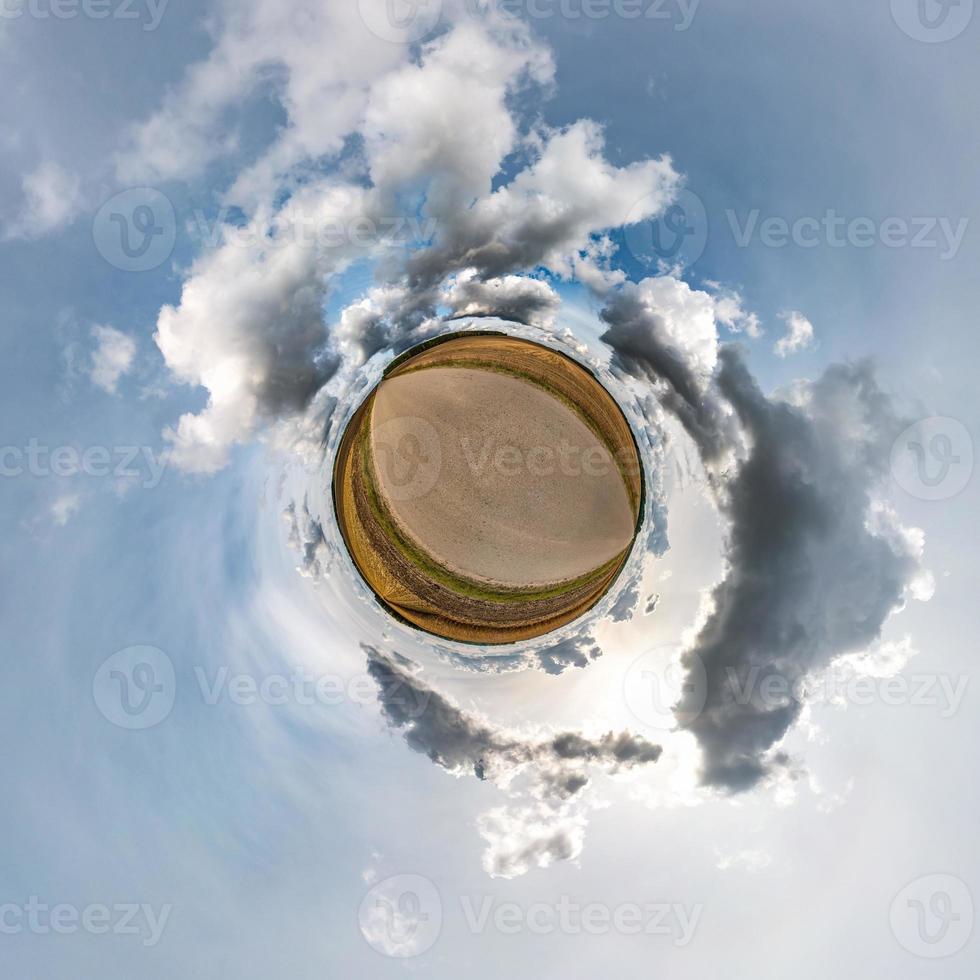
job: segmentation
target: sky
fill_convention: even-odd
[[[978,21],[971,2],[880,0],[865,4],[711,0],[398,4],[314,0],[5,2],[0,9],[0,265],[4,656],[0,962],[9,977],[335,976],[524,977],[675,975],[974,977],[978,733],[973,666],[976,394]],[[357,576],[331,519],[330,462],[344,423],[395,354],[447,328],[496,326],[566,351],[593,369],[621,404],[639,440],[649,485],[644,531],[617,588],[582,620],[538,641],[492,650],[436,641],[388,619]]]

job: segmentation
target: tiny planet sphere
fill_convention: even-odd
[[[438,637],[479,644],[511,643],[545,634],[583,615],[610,589],[628,559],[642,519],[644,481],[637,444],[621,408],[591,372],[570,357],[541,344],[494,331],[445,334],[398,356],[350,419],[339,444],[333,470],[333,501],[340,531],[356,568],[383,606],[396,618]]]

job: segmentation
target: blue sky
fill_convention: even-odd
[[[192,322],[180,290],[200,272],[195,212],[217,217],[233,185],[300,117],[298,100],[284,106],[283,75],[323,82],[323,116],[333,118],[349,73],[363,71],[367,85],[419,57],[419,49],[377,40],[349,10],[340,17],[364,49],[310,51],[289,68],[260,58],[259,82],[207,118],[200,147],[186,121],[199,110],[186,71],[219,49],[239,14],[171,0],[153,31],[132,20],[25,16],[0,21],[1,140],[3,441],[19,471],[0,478],[6,526],[0,608],[8,641],[0,718],[6,740],[0,902],[11,904],[0,939],[0,962],[9,977],[248,976],[529,976],[625,975],[713,976],[733,968],[758,976],[976,974],[976,937],[933,964],[934,946],[888,918],[904,886],[939,874],[961,920],[973,919],[952,878],[977,892],[977,728],[973,684],[975,476],[955,495],[928,501],[891,479],[887,496],[902,526],[921,528],[936,593],[884,622],[882,643],[917,651],[894,676],[964,685],[955,708],[883,697],[809,709],[780,744],[800,762],[795,775],[732,797],[697,786],[694,739],[673,735],[656,770],[596,776],[597,797],[560,818],[589,828],[574,859],[494,878],[482,866],[487,812],[534,805],[522,778],[503,788],[433,764],[386,724],[360,643],[394,649],[418,661],[427,684],[469,711],[515,729],[635,727],[622,695],[630,666],[648,647],[688,643],[703,596],[722,576],[725,521],[705,497],[703,473],[690,448],[667,458],[670,551],[644,557],[640,593],[662,595],[654,615],[590,624],[604,655],[584,669],[461,672],[370,607],[342,554],[317,550],[329,575],[301,575],[282,510],[307,500],[335,547],[323,501],[327,480],[302,440],[323,420],[324,407],[235,429],[222,464],[202,473],[177,460],[156,471],[181,415],[202,416],[220,384],[189,367],[238,344],[231,327],[210,346],[208,316]],[[751,372],[766,393],[818,377],[829,364],[869,357],[904,419],[953,418],[953,451],[966,461],[979,424],[976,385],[978,103],[977,18],[946,43],[927,43],[901,30],[887,0],[866,4],[702,0],[684,31],[673,21],[532,17],[529,36],[555,59],[553,79],[509,92],[506,103],[521,132],[555,132],[588,117],[604,127],[606,161],[619,170],[665,154],[706,209],[704,252],[684,270],[655,269],[630,254],[618,220],[598,223],[620,247],[605,271],[623,270],[633,281],[671,272],[703,296],[737,293],[741,311],[757,313],[761,335],[717,331],[746,345]],[[127,186],[159,188],[176,210],[173,254],[146,272],[118,269],[94,245],[92,224],[101,205]],[[112,724],[100,699],[99,665],[135,645],[161,649],[176,671],[170,714],[146,730]],[[416,957],[384,956],[358,909],[379,881],[421,875],[440,896],[419,936],[439,920],[439,937]],[[565,900],[611,908],[656,906],[667,930],[649,936],[615,928],[534,930],[527,910]],[[744,248],[735,234],[756,208],[759,220],[823,219],[829,211],[869,226],[873,244],[767,245],[759,231]],[[301,668],[340,686],[341,696],[237,704],[226,686],[211,705],[204,689],[222,677],[291,677]],[[93,930],[26,927],[30,896],[51,907],[134,906],[144,934]],[[603,298],[543,261],[529,269],[564,301],[556,317],[597,350]],[[357,169],[366,128],[335,152],[291,161],[290,194],[337,173],[362,186],[370,179]],[[109,472],[60,476],[22,466],[32,440],[46,449],[105,447]],[[374,256],[341,268],[322,300],[329,332],[372,283]],[[257,48],[312,9],[340,10],[328,2],[242,5],[269,17],[249,36]],[[51,165],[60,173],[51,221],[30,204],[30,177]],[[348,407],[381,361],[340,368],[330,391]],[[794,310],[812,326],[814,340],[784,358],[773,351]],[[890,218],[924,230],[923,246],[885,247],[879,237]],[[167,126],[196,159],[182,172],[161,162]],[[165,304],[182,311],[168,353],[154,339]],[[502,185],[535,157],[533,142],[508,157]],[[133,159],[134,128],[155,117],[164,121]],[[374,176],[412,156],[394,139],[393,163],[376,149]],[[508,932],[493,915],[512,902],[522,925]],[[96,365],[113,352],[123,367],[107,381]],[[470,911],[491,900],[489,924],[473,927]],[[339,78],[321,79],[317,64],[335,59]],[[250,370],[267,366],[246,336]],[[230,296],[249,270],[223,283]],[[93,327],[116,330],[103,345]]]

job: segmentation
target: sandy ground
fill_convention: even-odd
[[[377,464],[379,489],[395,519],[426,552],[452,570],[468,577],[518,587],[555,583],[590,572],[628,548],[636,521],[623,480],[606,447],[574,412],[542,388],[512,376],[474,368],[434,367],[385,379],[376,393],[371,422],[372,451]]]

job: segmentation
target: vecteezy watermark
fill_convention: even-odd
[[[781,249],[790,245],[807,249],[823,246],[834,248],[850,247],[864,249],[880,244],[886,248],[936,249],[940,260],[945,261],[956,258],[969,224],[969,218],[891,216],[880,220],[865,216],[845,217],[831,207],[819,216],[799,216],[791,221],[781,216],[763,216],[760,208],[752,208],[742,218],[735,210],[729,209],[724,212],[735,243],[740,248],[749,247],[756,239],[763,247]]]
[[[904,949],[918,957],[936,959],[954,955],[963,949],[971,937],[974,923],[974,906],[970,889],[964,881],[952,874],[936,873],[920,877],[910,882],[895,896],[890,909],[890,924],[894,937]]]
[[[703,253],[708,239],[708,218],[703,201],[692,191],[683,188],[669,206],[653,220],[641,217],[648,213],[655,202],[648,196],[637,201],[626,216],[623,235],[628,250],[638,262],[657,270],[678,267],[691,267]]]
[[[417,215],[353,215],[342,218],[326,218],[318,214],[308,214],[287,205],[272,224],[264,220],[255,220],[239,224],[229,221],[230,209],[222,208],[211,221],[202,209],[194,209],[190,228],[191,237],[205,246],[213,248],[226,244],[233,247],[273,249],[294,246],[324,250],[344,248],[365,250],[378,247],[419,247],[430,243],[437,230],[438,222],[435,218],[422,218]]]
[[[677,646],[657,646],[646,651],[633,660],[623,679],[623,696],[629,710],[641,724],[657,731],[672,731],[697,718],[704,706],[707,695],[707,677],[703,662],[696,653],[688,652],[682,656]]]
[[[755,243],[767,248],[782,249],[790,246],[806,249],[822,247],[867,249],[878,245],[891,249],[933,249],[941,261],[953,260],[960,250],[969,226],[969,217],[925,216],[908,217],[894,216],[877,219],[866,216],[848,217],[829,207],[822,215],[802,215],[791,219],[778,215],[763,215],[761,208],[753,208],[742,214],[733,209],[726,209],[725,214],[728,228],[737,247],[746,249]],[[636,202],[624,220],[623,237],[628,250],[638,262],[658,271],[691,266],[700,258],[708,242],[709,222],[703,201],[692,191],[683,189],[672,204],[652,219],[644,217],[656,203],[649,195]]]
[[[893,707],[921,707],[937,709],[940,718],[950,718],[957,713],[967,692],[970,678],[967,674],[916,673],[879,676],[858,673],[844,661],[814,675],[804,675],[793,680],[777,670],[767,670],[756,664],[746,669],[725,668],[723,695],[731,703],[742,706],[754,705],[764,710],[775,711],[795,703],[846,705],[865,707],[877,704]]]
[[[466,7],[475,14],[492,10],[530,21],[559,19],[569,21],[595,21],[613,18],[634,21],[669,23],[675,32],[686,31],[692,24],[701,0],[466,0]]]
[[[475,935],[493,932],[504,936],[525,933],[536,935],[605,935],[612,934],[652,936],[670,940],[677,947],[687,946],[693,939],[703,912],[703,903],[655,902],[584,902],[565,894],[553,901],[540,901],[527,904],[501,900],[493,895],[462,894],[458,897],[460,914],[467,931]],[[371,887],[359,906],[358,921],[362,935],[374,949],[386,956],[403,958],[418,956],[432,948],[438,938],[445,916],[443,897],[430,879],[417,874],[402,874],[387,878]]]
[[[525,473],[531,476],[601,477],[615,471],[616,465],[612,454],[600,445],[583,447],[562,439],[555,445],[534,445],[525,447],[509,444],[497,444],[493,436],[479,442],[463,436],[459,442],[463,457],[470,472],[476,477],[493,472],[505,477],[515,477]]]
[[[158,911],[152,904],[142,903],[89,904],[81,907],[70,903],[46,904],[33,894],[25,904],[8,903],[0,904],[0,934],[11,935],[29,933],[35,935],[69,935],[82,932],[94,935],[139,936],[144,947],[154,947],[159,943],[174,907],[170,904],[162,904]]]
[[[346,249],[352,252],[396,248],[412,249],[429,245],[438,230],[438,219],[414,214],[349,214],[342,217],[326,217],[318,212],[306,212],[297,204],[289,201],[273,219],[234,220],[238,212],[221,207],[212,218],[202,209],[195,209],[184,227],[191,241],[208,248],[235,247],[267,251],[295,247],[319,250]],[[174,204],[160,191],[150,187],[137,187],[120,192],[104,203],[94,217],[92,228],[93,240],[100,254],[113,266],[124,271],[143,272],[157,268],[169,259],[176,245],[178,225]]]
[[[440,21],[442,10],[442,0],[357,0],[361,19],[369,31],[383,41],[400,44],[411,44],[422,40],[435,31]]]
[[[967,485],[973,472],[974,458],[973,441],[969,432],[961,422],[950,417],[934,416],[919,420],[904,430],[894,442],[891,454],[891,474],[900,487],[912,496],[922,500],[944,500],[957,496]]]
[[[383,955],[391,957],[406,958],[421,955],[430,949],[438,939],[442,925],[442,901],[438,890],[431,880],[419,874],[402,874],[387,878],[375,884],[364,897],[358,910],[358,922],[361,933],[370,946]]]
[[[442,448],[439,434],[433,425],[424,419],[412,416],[396,416],[382,422],[375,428],[373,437],[374,461],[384,483],[386,492],[391,499],[398,502],[418,499],[429,493],[438,481],[442,466]]]
[[[874,705],[936,709],[942,719],[953,717],[959,710],[967,693],[970,679],[968,674],[916,673],[875,676],[860,672],[845,659],[818,673],[790,677],[776,669],[767,669],[757,664],[745,668],[725,667],[715,683],[714,698],[735,706],[752,706],[761,711],[775,711],[797,704],[867,707]],[[633,661],[623,678],[622,694],[627,707],[642,726],[659,731],[683,729],[699,716],[707,700],[708,680],[703,660],[693,651],[680,652],[677,647],[665,646],[647,650]]]
[[[172,661],[161,649],[152,646],[136,645],[119,650],[104,661],[93,678],[93,697],[96,705],[106,719],[119,727],[132,730],[144,730],[158,725],[170,715],[176,699],[176,676]]]
[[[974,0],[890,0],[891,15],[896,25],[910,38],[927,43],[938,43],[948,41],[962,34],[970,23],[973,15]]]
[[[492,479],[542,478],[560,476],[568,478],[600,478],[618,470],[625,473],[636,466],[635,457],[628,447],[614,454],[600,444],[578,445],[564,438],[547,444],[518,445],[507,442],[498,442],[494,434],[473,437],[456,431],[446,442],[435,427],[425,419],[412,416],[395,416],[376,426],[372,439],[374,464],[387,494],[394,501],[414,500],[425,496],[436,486],[444,464],[450,459],[467,470],[476,482]]]
[[[0,447],[0,477],[20,477],[26,475],[40,478],[51,477],[67,478],[80,475],[101,478],[112,477],[123,480],[141,480],[141,487],[152,490],[158,485],[169,462],[170,454],[167,449],[157,454],[150,446],[90,446],[83,449],[69,445],[51,447],[40,443],[36,438],[31,438],[24,447],[10,445]]]
[[[25,16],[39,20],[72,20],[80,17],[95,20],[139,20],[143,32],[153,32],[159,27],[167,7],[169,0],[0,0],[0,19],[18,19]]]
[[[247,673],[231,673],[229,666],[223,665],[210,672],[199,666],[194,667],[195,679],[204,704],[211,706],[226,703],[240,707],[250,707],[254,705],[278,706],[295,705],[300,707],[335,706],[348,702],[360,706],[375,704],[380,696],[384,704],[399,708],[399,714],[406,718],[419,718],[426,712],[432,692],[415,688],[396,676],[376,678],[367,673],[358,673],[346,678],[336,674],[296,670],[289,674],[271,673],[259,676]]]
[[[359,706],[374,705],[380,699],[386,706],[397,707],[400,715],[408,719],[424,716],[432,693],[414,688],[397,676],[376,678],[363,671],[346,677],[335,673],[319,673],[300,668],[287,674],[274,672],[262,674],[234,672],[227,664],[209,668],[194,665],[195,695],[208,707],[223,705],[245,708],[260,706],[332,707],[347,703]],[[178,684],[172,660],[158,647],[139,645],[126,648],[112,655],[98,669],[92,682],[95,705],[108,720],[119,727],[139,730],[157,726],[169,716],[175,704]]]
[[[677,947],[687,946],[692,940],[703,911],[703,904],[628,901],[612,904],[601,902],[580,902],[565,894],[554,902],[537,902],[525,905],[514,902],[501,902],[492,896],[475,896],[463,895],[460,899],[461,908],[468,930],[477,935],[491,930],[507,936],[524,932],[540,935],[559,933],[565,935],[603,935],[612,934],[656,936],[670,938]]]
[[[150,187],[136,187],[117,193],[102,205],[93,219],[92,234],[94,243],[98,251],[109,264],[123,271],[144,272],[157,268],[169,259],[175,246],[177,222],[173,204],[161,191]]]

